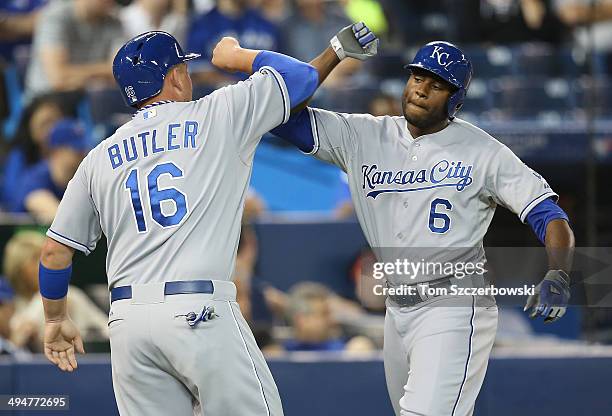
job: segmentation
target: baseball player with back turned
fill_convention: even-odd
[[[111,302],[109,318],[114,392],[121,415],[282,416],[280,397],[271,374],[235,301],[236,289],[231,279],[239,239],[241,216],[255,149],[263,133],[289,120],[290,110],[312,95],[320,78],[314,67],[278,53],[242,49],[234,38],[222,38],[213,52],[212,64],[222,69],[254,74],[247,80],[221,89],[197,101],[192,101],[192,85],[186,62],[200,55],[184,53],[176,39],[164,32],[148,32],[127,42],[116,55],[112,70],[127,103],[137,110],[132,119],[89,153],[69,184],[47,237],[40,264],[40,286],[46,317],[44,348],[47,358],[66,372],[77,368],[74,350],[84,353],[80,335],[66,313],[66,296],[74,250],[90,254],[103,232],[108,240],[107,269]],[[348,47],[359,48],[371,41],[368,29],[360,32],[352,25],[340,31]]]
[[[528,222],[547,249],[550,269],[524,308],[533,308],[531,316],[542,316],[549,323],[564,315],[569,298],[569,278],[574,240],[566,215],[555,203],[557,196],[542,177],[523,164],[507,147],[483,131],[454,116],[462,105],[472,76],[472,64],[459,48],[447,42],[432,42],[421,48],[407,69],[411,72],[402,97],[403,117],[344,114],[309,108],[293,115],[288,123],[277,128],[274,133],[292,142],[303,151],[338,166],[348,174],[350,189],[357,216],[368,242],[376,250],[380,261],[393,261],[400,252],[410,259],[450,259],[454,264],[484,262],[483,239],[498,204],[517,214],[522,222]],[[489,286],[484,274],[473,274],[460,279],[453,275],[442,275],[439,269],[433,272],[420,272],[409,279],[396,274],[387,279],[390,288],[417,286],[414,291],[387,298],[384,347],[384,362],[388,390],[396,414],[404,416],[465,416],[472,415],[476,398],[483,382],[497,327],[497,309],[493,296],[452,296],[451,287],[482,288]],[[322,65],[312,62],[321,74],[328,74],[340,60]],[[422,287],[449,289],[445,291],[425,292]],[[338,47],[338,58],[344,57]]]

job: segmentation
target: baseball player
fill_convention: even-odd
[[[377,252],[380,261],[392,261],[398,258],[450,259],[455,264],[484,261],[483,239],[497,206],[502,205],[517,214],[522,222],[528,222],[549,252],[550,269],[524,308],[533,308],[531,316],[543,316],[549,323],[564,315],[569,297],[569,277],[574,239],[566,215],[556,203],[557,196],[544,179],[525,165],[504,145],[473,125],[454,116],[462,106],[472,75],[472,64],[459,48],[447,42],[432,42],[421,48],[407,69],[411,72],[402,97],[403,117],[344,114],[310,108],[293,115],[288,123],[273,131],[296,145],[303,151],[338,166],[348,174],[350,189],[357,217],[369,243]],[[448,291],[424,291],[427,287],[435,289],[456,287],[485,288],[489,285],[484,274],[473,273],[461,279],[452,273],[446,275],[437,270],[430,272],[420,272],[408,278],[394,274],[386,280],[390,288],[417,287],[415,291],[388,297],[385,326],[384,361],[388,390],[396,414],[404,416],[470,416],[484,378],[497,327],[497,309],[494,298],[485,294],[460,296]],[[343,56],[341,50],[336,60],[323,67],[314,62],[320,74],[328,74]]]
[[[74,350],[84,353],[80,335],[66,313],[66,296],[74,250],[91,253],[103,232],[108,240],[107,271],[110,293],[109,333],[111,342],[113,386],[121,415],[254,415],[277,416],[283,413],[275,382],[236,303],[236,286],[231,282],[240,230],[240,221],[255,149],[263,133],[287,121],[291,110],[313,94],[320,74],[310,65],[274,52],[243,49],[234,38],[223,38],[213,51],[212,64],[222,69],[254,74],[247,80],[221,89],[199,100],[192,101],[192,85],[186,62],[200,55],[184,53],[176,39],[166,32],[148,32],[127,42],[118,52],[113,63],[113,73],[127,104],[137,109],[132,119],[89,153],[68,185],[50,230],[41,258],[39,277],[46,318],[44,348],[47,358],[66,372],[77,368]],[[341,30],[343,37],[359,47],[357,30],[350,26]]]

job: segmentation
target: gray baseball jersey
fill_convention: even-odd
[[[557,196],[542,177],[523,164],[507,147],[471,124],[456,118],[442,131],[412,139],[405,118],[399,117],[342,114],[316,109],[308,109],[314,138],[313,154],[319,159],[336,164],[348,174],[349,185],[357,216],[368,242],[378,253],[380,262],[410,257],[414,252],[430,261],[484,261],[482,242],[497,205],[503,205],[518,215],[523,222],[532,208],[545,199]],[[472,416],[476,397],[483,382],[497,327],[497,308],[491,298],[486,296],[441,297],[426,300],[412,307],[388,307],[385,323],[384,358],[388,390],[396,415]],[[442,277],[435,274],[420,274],[411,283],[427,281]],[[407,283],[401,279],[396,283]]]
[[[482,242],[497,205],[505,206],[525,221],[531,209],[544,199],[557,196],[542,177],[524,164],[511,150],[482,130],[465,121],[456,118],[442,131],[412,139],[404,117],[341,114],[318,109],[309,109],[315,145],[312,154],[318,158],[335,164],[347,173],[356,214],[368,241],[372,247],[397,248],[441,248],[440,252],[449,248],[482,248]],[[481,249],[469,254],[484,256]],[[397,251],[387,250],[390,254],[397,255]]]
[[[232,274],[239,237],[243,204],[251,172],[254,151],[263,134],[287,120],[290,113],[288,93],[282,77],[272,68],[266,66],[247,80],[218,90],[200,100],[188,102],[166,102],[142,109],[127,123],[91,151],[83,161],[68,186],[47,236],[87,254],[93,251],[103,231],[108,240],[107,273],[110,287],[123,285],[199,279],[230,280]]]

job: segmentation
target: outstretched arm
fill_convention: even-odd
[[[525,306],[525,310],[532,308],[530,317],[544,316],[544,322],[552,322],[560,318],[565,314],[570,295],[570,280],[569,275],[572,265],[575,242],[573,233],[569,225],[566,213],[555,203],[550,199],[546,199],[532,209],[527,217],[527,221],[532,227],[539,239],[545,244],[549,265],[549,270],[542,281],[536,288],[536,293],[529,297]]]
[[[329,75],[344,58],[349,57],[364,60],[376,55],[378,46],[378,39],[363,22],[344,27],[330,42],[330,45],[321,54],[311,61],[310,65],[318,71],[318,82],[317,87],[322,84]],[[300,150],[309,153],[315,148],[311,122],[306,109],[312,93],[306,100],[292,108],[292,115],[288,122],[274,129],[270,132],[297,146]]]
[[[313,94],[318,85],[318,75],[316,69],[310,65],[285,55],[276,52],[246,49],[241,47],[236,39],[229,37],[225,37],[218,43],[213,52],[212,63],[220,69],[230,72],[241,72],[251,74],[256,72],[265,67],[270,67],[280,74],[284,81],[290,101],[290,107],[294,108]]]
[[[318,85],[320,86],[341,61],[331,46],[329,46],[318,56],[309,63],[318,71],[319,78]]]
[[[376,55],[378,46],[378,39],[362,21],[342,29],[330,41],[330,46],[325,49],[320,55],[313,59],[310,63],[317,71],[319,76],[318,88],[338,65],[343,60],[348,57],[364,61]],[[311,97],[310,98],[292,110],[292,114],[296,114],[306,108]]]
[[[343,28],[330,40],[330,44],[320,55],[313,59],[310,63],[319,73],[319,87],[341,61],[348,57],[364,61],[376,55],[378,47],[378,40],[374,34],[362,21]]]
[[[318,82],[317,87],[320,86],[341,61],[336,53],[330,45],[317,57],[310,62],[310,65],[316,69],[318,73]],[[306,108],[312,96],[291,110],[293,114],[298,114]]]
[[[45,316],[44,351],[47,358],[62,370],[71,372],[77,368],[77,363],[74,351],[84,353],[83,344],[79,331],[70,319],[67,313],[67,293],[72,267],[71,267],[74,250],[48,237],[41,254],[39,273],[40,290],[43,301]]]
[[[549,222],[546,229],[545,244],[548,256],[549,264],[549,269],[561,270],[569,274],[572,266],[575,242],[573,233],[567,221],[563,219],[554,219]]]
[[[360,60],[368,59],[377,54],[378,39],[363,22],[342,28],[330,41],[330,46],[308,64],[279,53],[241,48],[237,40],[230,37],[225,37],[218,43],[213,51],[212,63],[217,67],[228,72],[241,72],[251,74],[265,66],[269,66],[277,70],[285,81],[291,101],[292,113],[297,113],[305,108],[309,100],[316,90],[343,59],[349,57]]]

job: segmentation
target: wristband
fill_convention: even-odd
[[[39,265],[39,288],[41,295],[45,298],[55,300],[64,298],[67,293],[72,271],[72,264],[64,269],[57,270],[47,269],[41,262]]]
[[[570,279],[569,274],[564,271],[565,270],[557,269],[551,269],[553,270],[549,270],[549,271],[545,277],[548,276],[548,273],[554,272],[555,276],[558,276],[569,288],[570,283]]]
[[[337,36],[334,36],[330,41],[330,43],[333,49],[340,60],[341,62],[345,57],[346,59],[346,55],[344,50]]]

